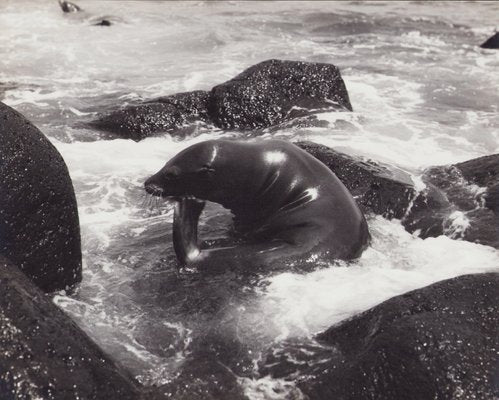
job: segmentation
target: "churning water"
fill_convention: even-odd
[[[55,1],[4,1],[0,2],[0,97],[35,123],[59,149],[68,164],[78,200],[83,245],[84,278],[78,292],[71,296],[60,293],[54,300],[107,352],[146,384],[162,384],[171,380],[184,363],[208,343],[221,343],[222,350],[210,360],[232,369],[249,397],[262,399],[300,395],[286,382],[257,376],[252,367],[267,350],[289,340],[308,340],[317,332],[393,296],[447,278],[467,273],[489,271],[499,266],[499,252],[493,248],[443,237],[423,240],[406,232],[398,221],[369,216],[373,245],[354,263],[324,266],[306,273],[290,272],[242,278],[231,274],[213,277],[177,273],[171,240],[172,211],[168,205],[145,196],[142,182],[181,149],[208,138],[234,136],[239,133],[208,130],[180,139],[166,135],[135,142],[110,137],[83,127],[81,123],[128,101],[198,89],[207,89],[232,77],[253,64],[271,58],[325,62],[340,66],[355,111],[351,113],[326,113],[319,117],[329,122],[327,127],[281,129],[263,136],[311,140],[354,154],[397,165],[418,179],[424,167],[461,161],[499,152],[498,74],[499,52],[478,47],[497,27],[498,3],[444,3],[214,2],[80,1],[84,14],[63,15]],[[209,205],[201,221],[202,238],[224,235],[228,218],[221,207]],[[91,26],[104,15],[114,23],[111,27]],[[240,365],[248,358],[250,367]]]

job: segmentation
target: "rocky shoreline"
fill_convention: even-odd
[[[106,356],[74,322],[54,305],[46,292],[71,288],[81,280],[81,246],[76,202],[72,185],[64,160],[43,134],[19,113],[0,103],[0,170],[4,178],[0,184],[0,232],[2,236],[0,275],[0,397],[8,399],[47,398],[115,399],[166,398],[222,398],[216,389],[200,387],[197,394],[184,387],[203,366],[187,363],[176,382],[161,388],[143,388],[127,373]],[[434,284],[391,299],[317,336],[317,341],[328,348],[330,360],[318,369],[312,359],[301,372],[316,378],[298,380],[298,387],[312,399],[344,398],[365,399],[375,396],[388,399],[413,398],[453,398],[488,397],[498,393],[493,386],[494,350],[497,346],[497,305],[499,273],[463,276]],[[166,132],[173,134],[187,124],[202,122],[223,129],[246,131],[269,127],[327,110],[352,111],[350,100],[338,68],[332,65],[288,61],[270,60],[251,67],[233,79],[215,87],[210,92],[198,91],[167,96],[126,107],[100,117],[92,126],[135,140]],[[399,220],[408,231],[424,238],[443,235],[499,248],[499,153],[453,165],[428,168],[423,174],[424,190],[420,191],[407,173],[395,167],[351,156],[312,142],[297,142],[299,146],[327,165],[350,191],[364,212]],[[278,361],[269,357],[258,373],[290,378]],[[213,371],[209,365],[204,373],[225,379],[227,370]],[[244,397],[234,379],[232,399]]]

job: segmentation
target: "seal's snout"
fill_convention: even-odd
[[[146,192],[152,195],[157,196],[162,196],[164,192],[163,188],[157,184],[153,183],[150,183],[146,182],[145,184],[145,188]]]

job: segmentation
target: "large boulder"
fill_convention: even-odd
[[[498,330],[499,326],[499,273],[488,273],[463,276],[447,280],[392,298],[365,312],[328,329],[317,337],[321,345],[319,359],[296,363],[301,370],[297,383],[300,389],[311,399],[349,399],[353,400],[374,399],[394,400],[405,399],[409,400],[436,399],[446,400],[467,399],[492,399],[499,395],[497,383],[497,351],[499,344]],[[269,371],[279,371],[279,361],[270,360]],[[288,370],[291,379],[294,374]]]
[[[72,286],[81,280],[82,268],[79,223],[75,196],[69,173],[62,157],[51,143],[38,129],[19,113],[0,102],[0,253],[14,262],[37,285],[44,291],[60,290]]]
[[[275,59],[262,62],[247,69],[234,78],[213,88],[209,105],[210,115],[216,126],[225,129],[251,129],[269,127],[290,118],[306,115],[312,112],[330,110],[343,110],[352,111],[347,90],[338,68],[331,64],[276,60]]]
[[[331,64],[275,60],[268,60],[250,67],[234,78],[213,88],[210,92],[198,91],[176,94],[131,105],[101,116],[89,125],[95,128],[114,133],[123,138],[129,138],[137,141],[156,134],[166,132],[177,135],[182,134],[182,128],[200,121],[207,124],[212,124],[221,129],[238,129],[245,130],[265,128],[322,111],[335,110],[352,110],[345,84],[337,67]]]
[[[494,35],[489,38],[483,43],[480,46],[480,47],[490,49],[499,49],[499,32],[496,32]]]
[[[405,228],[411,232],[418,231],[421,238],[433,237],[445,234],[454,238],[466,240],[499,248],[499,153],[448,166],[431,167],[424,172],[422,179],[427,188],[419,194],[409,212],[403,221]]]
[[[396,168],[371,161],[362,160],[334,150],[326,146],[307,141],[294,143],[318,159],[331,169],[348,189],[364,212],[371,212],[382,215],[388,218],[402,218],[405,214],[416,193],[413,182],[408,174]]]
[[[162,97],[134,105],[130,105],[107,114],[101,115],[97,120],[90,123],[90,125],[98,129],[111,132],[119,135],[120,137],[139,141],[145,138],[161,132],[171,132],[179,129],[186,125],[194,123],[198,121],[208,121],[207,110],[207,104],[209,93],[204,91],[195,91],[193,92],[183,93]]]
[[[1,400],[58,399],[110,400],[115,399],[124,400],[138,399],[141,393],[134,379],[120,368],[100,350],[84,332],[19,270],[16,266],[0,256],[0,396]]]

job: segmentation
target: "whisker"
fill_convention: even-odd
[[[142,195],[142,200],[140,205],[142,209],[143,208],[144,208],[146,204],[146,203],[148,200],[149,194],[145,192]]]

